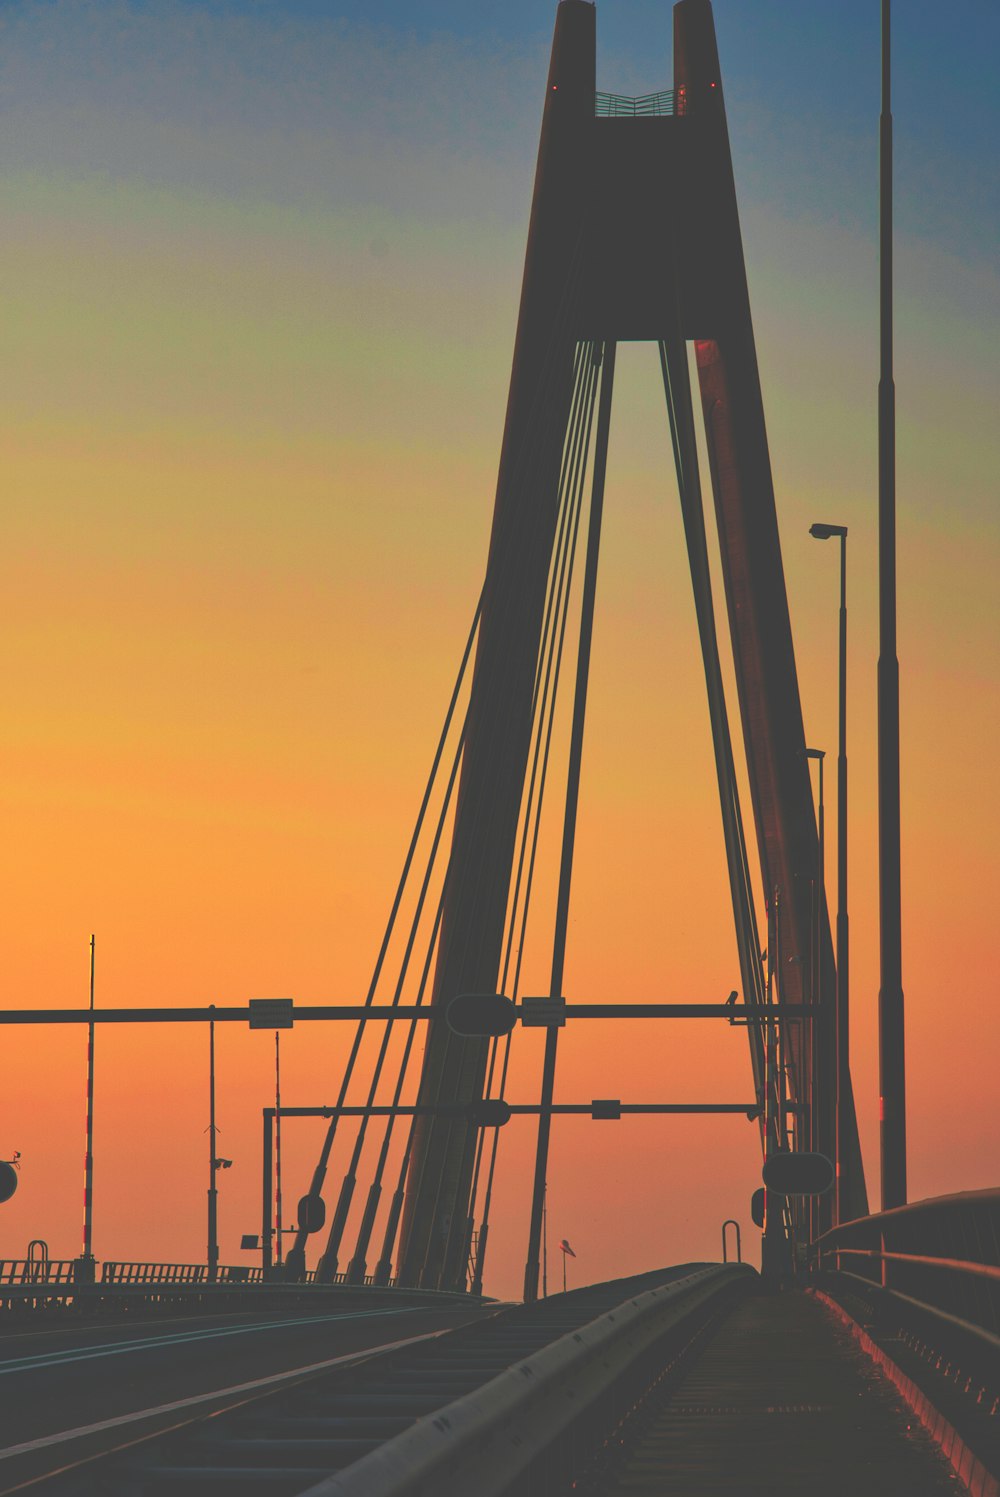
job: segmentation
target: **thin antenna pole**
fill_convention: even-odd
[[[899,678],[896,626],[895,395],[893,370],[893,260],[890,0],[882,0],[882,89],[880,127],[880,375],[878,391],[879,489],[879,595],[880,651],[878,666],[878,794],[880,953],[879,1042],[881,1190],[883,1211],[907,1203],[905,1105],[904,1005],[901,968],[901,912],[899,731]]]
[[[84,1274],[93,1278],[93,1209],[94,1163],[93,1145],[94,1137],[94,1088],[95,1024],[93,1016],[95,1007],[95,936],[92,932],[90,945],[89,1021],[88,1030],[86,1114],[86,1132],[83,1241]]]
[[[281,1111],[280,1088],[280,1031],[275,1030],[275,1037],[275,1203],[276,1225],[276,1262],[279,1267],[282,1263],[282,1185],[281,1162]]]

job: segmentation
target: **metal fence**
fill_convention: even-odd
[[[883,1317],[890,1314],[902,1325],[1000,1391],[1000,1188],[930,1199],[847,1223],[823,1235],[816,1244],[815,1268],[822,1273],[834,1272],[849,1287],[871,1299]]]
[[[206,1264],[186,1264],[108,1261],[103,1263],[100,1282],[105,1285],[186,1284],[209,1282]],[[256,1283],[262,1281],[263,1271],[260,1266],[220,1266],[217,1271],[216,1283]]]
[[[667,90],[634,98],[599,91],[595,96],[595,113],[597,117],[638,117],[679,115],[683,113],[683,93],[678,93],[673,90]]]
[[[25,1258],[27,1259],[0,1260],[0,1284],[18,1285],[51,1284],[68,1284],[74,1282],[75,1260],[54,1260],[39,1258]]]
[[[126,1262],[109,1260],[102,1263],[97,1281],[102,1286],[210,1285],[206,1264],[152,1262]],[[81,1259],[58,1260],[40,1257],[16,1259],[0,1259],[0,1285],[26,1285],[53,1286],[95,1282],[95,1276],[87,1277],[81,1272]],[[264,1283],[264,1269],[260,1266],[231,1265],[218,1267],[215,1283],[226,1285],[251,1285]],[[316,1269],[306,1271],[299,1283],[316,1284]],[[348,1285],[347,1273],[338,1273],[330,1282],[337,1286]],[[361,1287],[371,1287],[374,1282],[373,1275],[365,1275]],[[281,1283],[280,1269],[273,1282]]]

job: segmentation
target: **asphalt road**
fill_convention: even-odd
[[[27,1479],[63,1466],[81,1449],[94,1449],[95,1439],[45,1442],[47,1438],[204,1394],[209,1394],[337,1357],[465,1323],[485,1313],[472,1304],[437,1307],[366,1310],[271,1311],[141,1320],[125,1324],[13,1331],[0,1335],[0,1492],[8,1491]],[[36,1450],[7,1456],[4,1451],[37,1441],[43,1442]],[[137,1436],[145,1425],[128,1426]]]

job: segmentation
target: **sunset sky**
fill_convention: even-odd
[[[365,993],[485,564],[554,6],[553,2],[5,0],[0,5],[0,425],[2,429],[3,1007],[85,1005],[90,932],[97,934],[99,1005],[241,1003],[254,996],[357,1002]],[[898,0],[896,9],[897,369],[904,946],[911,1198],[998,1184],[998,796],[1000,304],[996,277],[999,9],[980,0]],[[875,793],[878,0],[715,0],[717,25],[808,742],[836,756],[837,551],[808,537],[812,520],[849,524],[852,1058],[871,1201],[878,1203],[876,1000],[878,981]],[[659,374],[652,347],[620,349],[566,981],[569,999],[722,999],[739,983],[703,679]],[[756,1131],[742,1119],[557,1123],[550,1172],[550,1229],[577,1250],[570,1272],[591,1280],[717,1254],[721,1219],[743,1220],[760,1173]],[[199,1026],[98,1031],[95,1250],[98,1259],[204,1259],[208,1037]],[[5,1029],[0,1096],[0,1159],[22,1151],[21,1188],[3,1211],[0,1256],[19,1257],[36,1236],[59,1258],[80,1251],[86,1030]],[[570,1029],[561,1041],[558,1099],[740,1100],[753,1094],[742,1030],[647,1023]],[[222,1262],[241,1262],[239,1235],[259,1230],[260,1108],[273,1100],[273,1037],[230,1025],[218,1035],[220,1152],[236,1162],[220,1181]],[[598,87],[630,95],[670,86],[671,13],[662,0],[600,0]],[[521,1286],[533,1127],[515,1121],[503,1132],[487,1291],[510,1295]],[[304,1023],[283,1038],[283,1101],[303,1107],[333,1100],[349,1033]],[[307,1181],[323,1125],[298,1121],[285,1129],[286,1221]],[[523,987],[543,992],[551,943],[552,832]],[[517,1034],[510,1099],[536,1101],[542,1037]]]

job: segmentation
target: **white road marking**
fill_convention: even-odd
[[[442,1335],[444,1331],[436,1331],[375,1346],[313,1364],[306,1365],[264,1378],[176,1401],[43,1437],[17,1445],[0,1449],[0,1460],[5,1460],[92,1435],[125,1427],[143,1420],[196,1407],[200,1405],[265,1389],[287,1381],[367,1358],[374,1354],[394,1350]]]
[[[131,1352],[239,1335],[271,1329],[286,1329],[293,1326],[349,1321],[387,1315],[399,1315],[427,1310],[426,1305],[341,1313],[333,1315],[302,1317],[237,1326],[191,1331],[82,1348],[73,1348],[0,1362],[0,1376],[37,1370]]]

